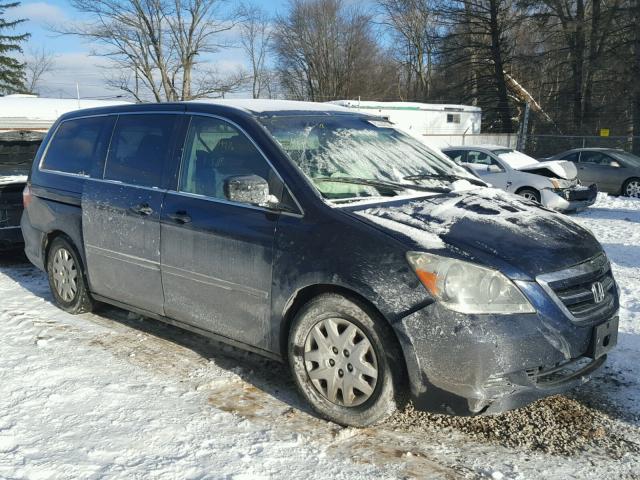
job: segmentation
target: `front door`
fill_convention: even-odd
[[[282,189],[282,183],[266,160],[250,140],[236,127],[220,119],[204,116],[192,116],[185,142],[178,191],[167,193],[162,212],[161,230],[162,242],[162,282],[164,290],[166,315],[194,326],[249,344],[265,348],[268,344],[271,295],[271,283],[274,236],[279,214],[258,206],[230,201],[225,192],[225,184],[230,177],[256,174],[269,182],[270,192],[278,196]]]
[[[470,169],[483,180],[498,188],[507,190],[510,185],[508,175],[504,167],[495,159],[490,155],[482,151],[468,150],[466,156],[464,166]]]
[[[83,197],[83,232],[86,251],[88,276],[92,292],[154,313],[162,314],[164,302],[160,270],[160,215],[166,190],[162,188],[164,167],[172,154],[172,141],[179,116],[168,114],[145,114],[141,115],[121,115],[117,120],[104,170],[104,181],[87,181]]]

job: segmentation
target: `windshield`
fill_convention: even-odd
[[[411,190],[448,191],[450,183],[461,178],[477,184],[478,180],[452,161],[432,151],[416,139],[399,131],[389,121],[353,115],[265,116],[259,119],[291,159],[312,182],[324,197],[333,200],[380,196],[397,196]]]
[[[516,169],[534,164],[539,162],[537,160],[527,155],[515,150],[504,148],[506,149],[499,149],[493,150],[494,154],[495,154],[512,168]]]
[[[629,164],[631,166],[640,168],[640,157],[630,153],[623,151],[614,151],[616,152],[611,152],[614,156],[620,159],[625,163]]]

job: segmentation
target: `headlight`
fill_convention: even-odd
[[[439,300],[446,307],[457,312],[469,314],[500,314],[535,313],[535,310],[514,283],[498,271],[463,261],[420,252],[407,252],[407,259],[425,288]]]

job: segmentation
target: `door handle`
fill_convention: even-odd
[[[148,216],[152,214],[153,214],[153,209],[146,203],[142,203],[135,206],[131,207],[132,212],[142,216]]]
[[[190,216],[184,211],[179,211],[168,215],[169,218],[179,224],[186,224],[191,222],[192,220],[191,216]]]

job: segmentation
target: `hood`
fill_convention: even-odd
[[[516,167],[517,170],[540,175],[552,178],[559,178],[569,180],[574,180],[577,176],[577,170],[574,164],[568,161],[554,160],[549,161],[543,161],[528,165]]]
[[[602,249],[591,233],[564,216],[543,208],[536,204],[493,188],[481,188],[470,191],[383,204],[347,208],[350,213],[406,243],[409,248],[430,251],[448,256],[458,256],[499,270],[514,279],[531,280],[539,274],[561,269],[577,264],[600,253]]]

